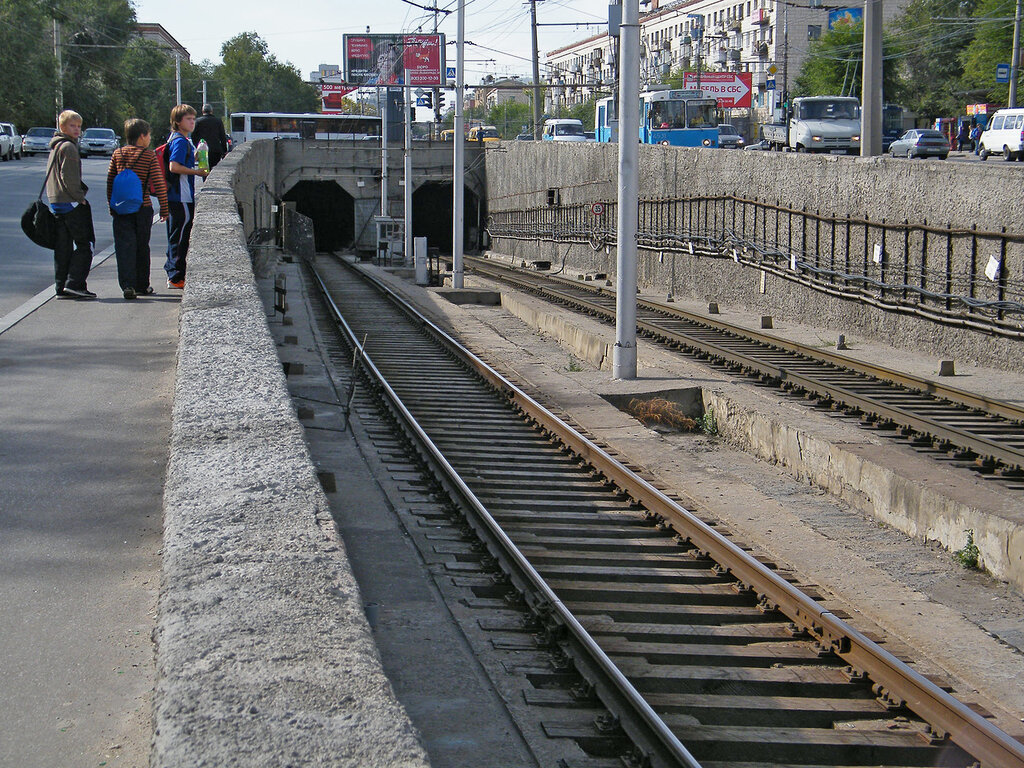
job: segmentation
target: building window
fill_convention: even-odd
[[[822,31],[822,25],[808,25],[807,30],[807,34],[808,40],[812,40],[811,41],[820,39]]]

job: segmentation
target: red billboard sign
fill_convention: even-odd
[[[394,35],[343,35],[343,68],[345,82],[353,86],[384,85],[445,86],[445,36],[440,34],[398,34]]]
[[[326,113],[338,113],[343,112],[342,100],[344,96],[356,90],[354,87],[337,83],[320,83],[319,87],[321,98],[321,112]]]
[[[705,72],[700,74],[700,90],[709,96],[717,98],[719,108],[751,108],[752,82],[752,73],[714,72]],[[697,89],[697,73],[687,72],[684,76],[684,89]]]

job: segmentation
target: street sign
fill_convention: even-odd
[[[706,72],[700,74],[700,90],[706,94],[717,99],[719,108],[749,108],[751,103],[752,73],[712,72]],[[697,88],[697,74],[688,72],[684,76],[684,88]]]
[[[421,96],[416,99],[415,106],[420,107],[431,107],[430,99],[425,96]]]
[[[767,69],[768,74],[774,76],[777,72],[778,70],[776,66],[777,65],[771,64]]]
[[[591,211],[594,216],[603,216],[605,209],[604,203],[597,202],[592,204]]]
[[[766,78],[766,90],[776,90],[776,81],[774,77],[769,77],[771,78]]]
[[[445,79],[449,81],[455,80],[456,76],[456,67],[446,67]]]
[[[996,83],[1010,83],[1010,64],[998,64],[996,68]]]

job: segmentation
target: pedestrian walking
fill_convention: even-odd
[[[960,124],[957,136],[957,147],[959,151],[964,151],[970,140],[970,129],[968,123],[965,121]]]
[[[65,110],[58,116],[58,130],[51,140],[47,168],[46,193],[49,206],[56,218],[54,251],[55,271],[55,295],[86,299],[96,298],[96,294],[88,290],[87,281],[92,259],[92,245],[95,241],[91,212],[86,196],[88,188],[82,180],[82,166],[78,143],[83,123],[81,115],[71,110]]]
[[[153,211],[150,192],[157,195],[161,221],[167,221],[169,209],[166,184],[155,153],[150,150],[151,128],[147,121],[139,119],[129,119],[124,123],[125,146],[114,151],[108,169],[106,190],[112,216],[115,253],[119,285],[126,300],[155,293],[150,281],[150,239],[153,220]]]
[[[980,139],[982,131],[980,126],[976,121],[972,125],[970,133],[971,148],[976,155],[978,154],[980,147]]]
[[[195,128],[190,138],[194,147],[198,147],[200,141],[206,140],[209,150],[209,163],[211,171],[227,153],[227,136],[223,122],[213,114],[212,105],[204,104],[202,108],[202,116],[195,121]]]
[[[194,214],[195,200],[194,176],[206,177],[209,172],[196,167],[194,148],[189,138],[195,127],[196,113],[194,108],[186,104],[179,104],[172,109],[170,117],[171,133],[167,141],[168,171],[168,188],[169,216],[167,222],[167,233],[168,237],[167,258],[164,268],[167,273],[167,287],[173,289],[184,289],[186,276],[187,256]]]

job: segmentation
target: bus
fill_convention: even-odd
[[[718,147],[718,132],[716,114],[717,103],[715,98],[696,90],[682,90],[663,88],[656,90],[647,90],[640,94],[640,118],[639,141],[646,144],[663,144],[686,147]],[[616,141],[615,129],[617,125],[616,97],[610,96],[599,100],[596,105],[595,138],[599,142]]]
[[[230,134],[233,145],[248,141],[266,138],[311,138],[331,140],[379,140],[381,135],[381,120],[378,116],[306,113],[232,113]]]

